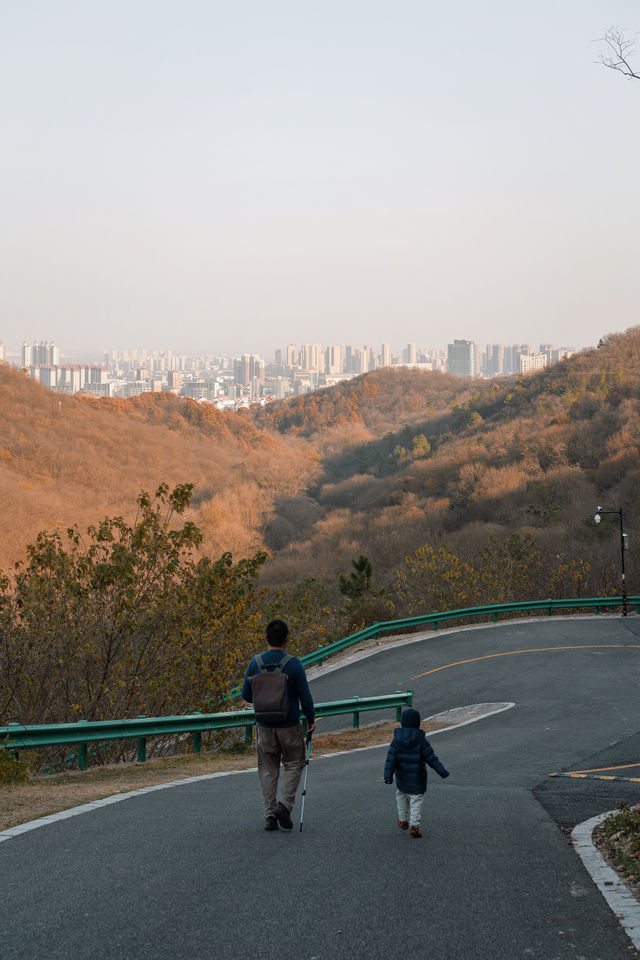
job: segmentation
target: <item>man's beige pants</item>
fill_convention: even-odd
[[[257,724],[258,771],[264,800],[265,818],[273,815],[277,802],[277,793],[281,761],[284,768],[280,794],[280,802],[289,812],[293,809],[297,789],[306,761],[304,738],[301,724],[290,727],[271,728]]]

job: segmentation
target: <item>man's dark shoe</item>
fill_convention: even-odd
[[[269,831],[274,831],[278,829],[278,823],[275,816],[269,816],[266,819],[264,830]]]
[[[289,813],[285,807],[281,804],[278,804],[274,811],[274,815],[279,825],[284,829],[290,830],[294,827]]]

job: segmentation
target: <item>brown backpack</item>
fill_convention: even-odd
[[[288,686],[288,677],[283,671],[284,666],[292,659],[292,655],[286,654],[277,664],[265,665],[261,655],[256,655],[254,659],[260,672],[250,678],[252,692],[255,717],[258,722],[273,723],[284,723],[288,718],[291,702]]]

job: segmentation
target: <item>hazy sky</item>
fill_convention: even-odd
[[[601,334],[639,323],[640,85],[596,64],[599,36],[612,23],[640,32],[638,0],[539,0],[527,4],[504,0],[383,0],[19,0],[0,0],[0,71],[2,142],[0,153],[0,338],[15,352],[23,339],[56,339],[64,353],[141,346],[216,353],[254,350],[267,354],[291,341],[444,346],[453,336],[488,342],[548,341],[578,347],[595,343]]]

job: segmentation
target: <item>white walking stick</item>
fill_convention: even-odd
[[[305,773],[303,786],[300,825],[300,833],[302,830],[303,824],[304,808],[306,793],[308,775],[311,740],[311,734],[307,734],[307,754],[305,764]]]

